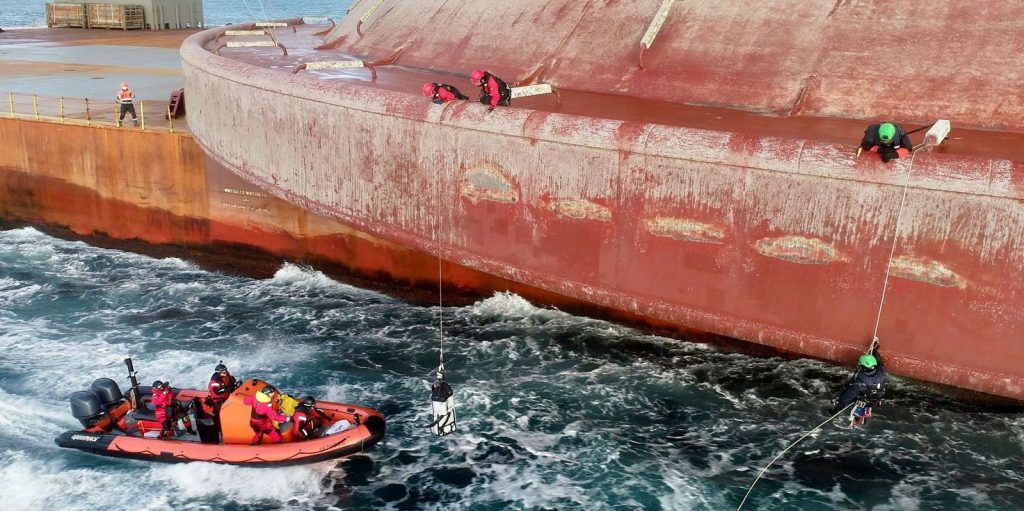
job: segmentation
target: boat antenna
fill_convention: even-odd
[[[137,377],[137,372],[136,372],[130,355],[126,355],[123,362],[126,364],[128,371],[128,375],[131,386],[128,396],[132,409],[139,409],[142,402],[140,393],[139,384]]]

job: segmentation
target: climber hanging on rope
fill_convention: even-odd
[[[830,413],[835,414],[854,403],[851,413],[851,426],[863,425],[867,418],[871,416],[872,408],[879,405],[885,390],[885,380],[887,373],[879,353],[877,337],[875,338],[868,353],[859,357],[857,371],[839,396],[834,402]]]

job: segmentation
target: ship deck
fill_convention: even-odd
[[[0,34],[0,93],[34,94],[42,96],[108,99],[112,101],[121,80],[128,82],[139,100],[166,101],[172,92],[184,86],[178,49],[183,41],[198,30],[134,31],[104,30],[67,29],[10,29]]]
[[[110,98],[120,81],[128,81],[140,100],[166,101],[171,92],[184,86],[177,47],[198,30],[174,30],[154,32],[65,29],[13,29],[0,34],[0,75],[4,76],[0,92],[71,98]],[[516,98],[514,107],[548,112],[642,123],[648,123],[763,136],[809,140],[850,145],[854,152],[866,125],[866,120],[802,116],[783,116],[716,106],[687,105],[615,94],[600,94],[556,88],[558,94]],[[299,25],[296,32],[278,29],[274,35],[289,51],[285,57],[279,49],[262,47],[221,49],[221,57],[290,74],[299,63],[357,58],[334,50],[314,50],[324,39],[314,34],[323,29],[322,25]],[[417,94],[425,81],[450,83],[472,98],[477,92],[464,75],[409,68],[399,64],[376,67],[376,80],[364,69],[302,71],[325,81],[343,81],[371,87]],[[949,137],[935,152],[1024,162],[1024,133],[954,127]],[[915,144],[923,140],[923,131],[912,135]],[[382,60],[388,55],[363,56]],[[919,126],[906,122],[908,131]],[[214,51],[218,43],[210,43],[207,48]],[[512,84],[518,77],[504,77]]]
[[[602,94],[562,89],[556,94],[518,98],[512,103],[515,107],[548,112],[642,123],[648,123],[765,136],[808,140],[849,145],[854,152],[869,121],[864,120],[805,116],[783,116],[760,112],[752,112],[717,106],[688,105],[616,94]],[[390,55],[353,56],[334,50],[314,50],[325,41],[315,33],[324,29],[315,25],[298,25],[295,34],[289,29],[278,29],[274,36],[289,51],[286,57],[278,47],[221,48],[219,55],[237,61],[290,74],[297,65],[305,62],[354,59],[375,60],[387,59]],[[452,84],[472,98],[476,96],[476,87],[469,82],[467,69],[465,76],[403,66],[399,64],[376,67],[377,78],[373,79],[367,69],[318,70],[300,71],[326,81],[357,82],[364,86],[419,94],[422,83],[434,81]],[[1020,161],[1024,160],[1024,133],[962,128],[954,125],[950,136],[935,152],[949,154]],[[213,51],[228,38],[221,38],[219,42],[210,42],[205,48]],[[915,143],[920,143],[925,135],[923,131],[910,135]],[[242,36],[231,40],[254,40],[267,38]],[[511,85],[520,77],[505,76],[505,80]],[[905,122],[906,129],[911,130],[920,126]],[[897,112],[892,120],[902,122]],[[870,122],[880,122],[888,119],[877,119]]]

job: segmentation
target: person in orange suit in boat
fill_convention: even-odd
[[[238,387],[238,383],[235,377],[230,373],[225,365],[221,362],[215,367],[215,371],[211,377],[208,386],[208,403],[213,409],[215,415],[219,413],[220,408],[234,390]]]
[[[432,82],[428,82],[423,85],[422,90],[423,95],[431,98],[433,103],[438,104],[442,104],[453,101],[460,100],[467,100],[470,98],[462,94],[458,89],[451,85],[447,84]]]
[[[292,416],[293,430],[298,438],[305,440],[318,437],[320,433],[325,419],[328,419],[327,415],[321,410],[316,407],[316,399],[310,396],[306,396],[297,408]]]
[[[119,106],[119,117],[116,126],[121,127],[125,114],[130,112],[134,126],[138,127],[139,125],[138,119],[133,103],[135,96],[134,92],[130,90],[126,82],[120,82],[120,89],[116,96]]]
[[[277,410],[272,398],[273,389],[268,386],[243,400],[245,404],[252,407],[250,419],[250,425],[254,432],[254,436],[250,442],[252,446],[260,443],[264,435],[268,436],[273,443],[279,443],[282,439],[274,424],[275,421],[279,423],[289,420]]]
[[[161,439],[173,435],[172,423],[178,419],[184,412],[168,382],[160,381],[153,381],[151,402],[154,407],[154,413],[156,420],[162,424]],[[190,433],[194,433],[189,420],[185,417],[185,421],[186,430]]]
[[[511,96],[511,90],[507,84],[502,80],[486,71],[478,69],[472,72],[470,76],[470,81],[481,88],[480,102],[489,106],[488,111],[492,111],[497,106],[510,106]]]

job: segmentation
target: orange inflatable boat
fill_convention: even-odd
[[[101,455],[167,462],[203,461],[238,465],[273,466],[308,463],[341,457],[364,451],[381,440],[387,427],[383,415],[374,409],[355,405],[320,401],[316,405],[322,411],[323,422],[320,435],[310,439],[297,439],[290,422],[279,423],[280,443],[272,443],[264,436],[262,445],[249,445],[254,434],[249,424],[251,407],[243,402],[269,384],[261,380],[251,379],[241,382],[216,414],[206,401],[207,391],[184,389],[173,389],[182,411],[180,418],[189,422],[194,433],[177,430],[169,437],[161,437],[162,426],[147,405],[152,389],[139,386],[130,372],[133,385],[127,396],[123,395],[113,380],[101,378],[94,381],[89,391],[74,392],[71,397],[72,414],[86,427],[82,430],[64,432],[54,440],[61,447],[73,448]]]

